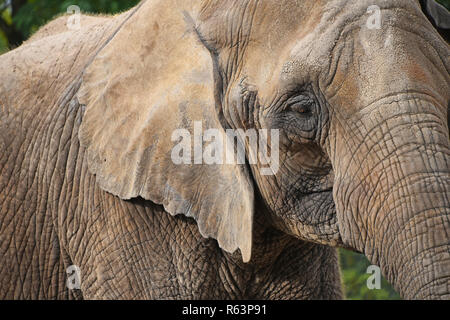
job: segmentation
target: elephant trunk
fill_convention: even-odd
[[[449,214],[450,209],[448,199],[448,176],[418,173],[399,180],[399,186],[391,191],[373,213],[371,219],[381,221],[373,221],[375,234],[373,243],[366,243],[364,250],[373,262],[379,265],[387,278],[404,298],[411,299],[450,299],[450,273]]]
[[[448,237],[449,226],[448,221],[449,208],[444,208],[434,204],[423,210],[418,210],[407,219],[403,218],[403,226],[396,229],[398,234],[387,236],[387,242],[381,246],[388,248],[386,253],[379,259],[379,263],[387,278],[404,298],[409,299],[450,299],[450,247]],[[431,195],[427,196],[411,196],[406,201],[413,203],[419,203],[425,199],[438,203],[444,203],[442,197]]]
[[[357,128],[359,134],[352,134],[357,141],[343,143],[346,147],[336,151],[334,163],[337,172],[334,193],[335,200],[337,205],[340,230],[344,244],[363,252],[372,263],[379,265],[387,278],[404,298],[413,299],[450,299],[450,191],[449,148],[448,129],[443,120],[442,108],[426,101],[410,98],[401,100],[395,99],[372,108],[369,114],[359,115]]]

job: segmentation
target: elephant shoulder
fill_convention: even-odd
[[[118,16],[110,17],[83,16],[80,28],[68,29],[65,20],[67,16],[60,17],[51,22],[27,41],[19,47],[0,56],[0,73],[2,77],[0,84],[0,97],[2,104],[15,110],[51,107],[58,103],[54,99],[60,97],[75,80],[80,78],[84,70],[91,60],[121,24],[122,20],[126,18],[126,13]]]
[[[114,18],[113,16],[99,15],[95,15],[81,14],[76,17],[73,15],[64,14],[57,17],[42,27],[31,36],[25,43],[36,41],[47,37],[66,32],[69,32],[75,28],[79,28],[90,29],[95,26],[99,26],[106,23]]]

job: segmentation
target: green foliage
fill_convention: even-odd
[[[376,289],[370,290],[367,285],[367,280],[372,274],[367,273],[367,269],[371,264],[364,255],[352,252],[341,248],[340,253],[340,261],[342,272],[342,280],[345,290],[346,298],[353,300],[393,300],[400,299],[400,297],[386,280],[383,276],[382,278],[381,285],[381,289]]]
[[[441,3],[443,5],[449,10],[450,10],[450,0],[437,0],[437,2]]]
[[[74,5],[79,6],[82,12],[111,14],[124,11],[139,3],[139,0],[44,0],[12,0],[12,6],[6,6],[8,0],[0,0],[0,53],[7,50],[11,46],[13,47],[18,45],[27,38],[40,27],[56,16],[62,13],[66,13],[69,6]]]
[[[3,52],[7,51],[8,45],[8,40],[4,34],[4,33],[0,31],[0,54],[5,53]]]
[[[72,5],[76,5],[79,6],[82,12],[97,13],[114,13],[123,11],[140,2],[136,0],[122,0],[118,1],[102,0],[67,0],[63,1],[59,0],[48,0],[44,1],[40,0],[29,0],[19,11],[14,17],[13,21],[19,30],[27,37],[39,27],[44,24],[58,14],[67,12],[67,8]]]

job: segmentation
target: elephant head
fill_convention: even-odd
[[[86,108],[79,134],[81,145],[86,148],[88,165],[101,188],[123,199],[139,197],[161,204],[171,215],[183,214],[195,219],[203,236],[215,238],[226,252],[240,251],[245,262],[251,259],[253,226],[256,198],[262,198],[270,222],[279,229],[301,239],[327,245],[351,248],[363,253],[374,263],[380,265],[391,284],[406,298],[449,298],[450,275],[449,212],[449,135],[446,112],[450,97],[449,48],[422,13],[418,1],[342,1],[244,0],[222,1],[146,0],[134,9],[109,41],[103,45],[84,73],[78,99]],[[177,165],[172,158],[173,148],[179,142],[172,139],[175,130],[192,134],[200,122],[202,131],[213,129],[222,134],[231,129],[252,130],[260,137],[265,129],[279,132],[279,151],[279,167],[268,173],[261,161],[250,162],[255,148],[243,134],[238,135],[239,146],[245,150],[247,161],[243,164],[203,163],[199,151],[193,150],[193,162]],[[194,133],[204,148],[209,143]]]

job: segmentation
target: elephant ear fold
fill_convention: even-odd
[[[419,0],[423,11],[427,17],[445,41],[450,42],[450,13],[448,9],[443,5],[439,3],[435,0]]]
[[[254,191],[246,167],[241,165],[213,164],[199,164],[198,148],[194,148],[194,139],[203,147],[202,139],[194,138],[194,126],[203,130],[214,129],[216,133],[226,136],[219,121],[216,109],[213,62],[210,53],[202,44],[192,24],[195,19],[180,11],[174,11],[172,1],[145,1],[97,55],[85,71],[78,97],[80,104],[86,107],[79,133],[80,145],[86,149],[89,169],[102,189],[123,199],[140,197],[162,205],[172,215],[183,214],[196,220],[202,236],[216,239],[222,249],[231,253],[239,249],[245,262],[250,261],[254,204]],[[189,146],[183,150],[184,164],[173,160],[172,154],[179,155],[173,148],[180,145],[180,137],[184,137],[183,144]],[[188,157],[192,153],[192,160]]]

